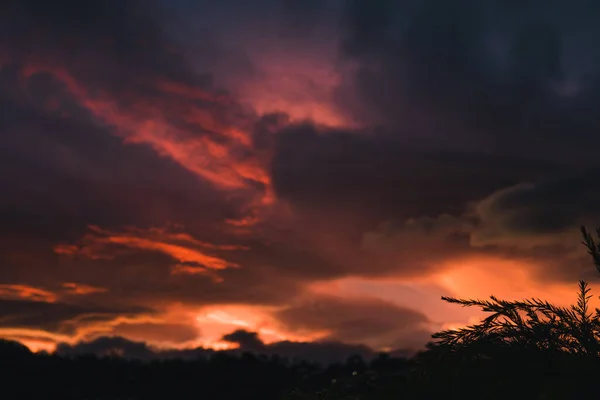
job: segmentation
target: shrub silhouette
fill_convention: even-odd
[[[489,300],[468,300],[449,297],[441,297],[445,301],[467,307],[480,307],[483,311],[491,314],[480,323],[456,330],[447,330],[436,333],[431,337],[438,340],[438,346],[448,346],[452,350],[457,351],[466,346],[480,344],[491,344],[521,347],[534,347],[543,350],[560,351],[572,354],[588,355],[598,357],[600,349],[600,309],[590,310],[589,301],[591,297],[588,282],[579,281],[577,303],[569,307],[560,307],[536,298],[519,301],[511,301],[501,300],[491,295]],[[583,242],[592,258],[595,266],[600,272],[600,247],[586,229],[582,226]],[[600,238],[600,229],[596,232]]]

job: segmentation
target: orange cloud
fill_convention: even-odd
[[[101,336],[113,334],[114,327],[125,324],[142,324],[163,323],[162,319],[156,316],[143,315],[129,316],[124,315],[111,318],[98,318],[108,316],[103,313],[95,313],[91,312],[78,315],[68,319],[55,321],[60,325],[60,329],[51,331],[40,328],[28,327],[0,327],[0,337],[19,341],[34,351],[42,350],[53,351],[58,343],[66,343],[73,344],[80,341],[93,339]],[[65,333],[71,330],[66,328],[74,328],[73,333]]]
[[[144,323],[121,323],[113,327],[112,333],[119,336],[125,337],[131,340],[143,341],[151,343],[172,344],[176,343],[179,344],[195,340],[200,334],[198,329],[192,324],[179,323],[173,322],[151,323],[146,322]]]
[[[211,93],[200,86],[171,80],[161,77],[145,77],[143,84],[155,90],[157,94],[141,96],[131,91],[115,93],[97,88],[93,90],[63,67],[45,61],[30,58],[20,72],[25,79],[37,74],[49,74],[64,84],[69,93],[98,120],[112,127],[124,143],[150,146],[158,155],[169,158],[221,190],[243,194],[248,204],[241,210],[247,214],[240,217],[240,221],[258,223],[263,215],[259,210],[271,207],[277,199],[272,185],[269,166],[272,149],[255,149],[251,134],[256,115],[239,115],[239,108],[231,97]],[[331,62],[300,58],[282,59],[268,56],[261,59],[265,79],[242,83],[236,96],[258,114],[281,112],[289,114],[290,118],[287,123],[307,119],[329,126],[349,126],[353,123],[334,106],[333,96],[340,79]]]
[[[203,275],[211,279],[215,283],[220,283],[224,281],[222,277],[218,275],[212,270],[196,265],[176,264],[172,266],[171,273],[174,275]]]
[[[16,340],[24,345],[34,352],[45,351],[51,352],[55,350],[58,342],[66,342],[72,339],[68,336],[51,333],[41,330],[14,328],[0,328],[0,337],[9,340]]]
[[[533,263],[517,260],[508,260],[497,257],[489,257],[480,256],[461,258],[447,262],[451,265],[441,273],[431,275],[430,279],[446,289],[454,296],[470,298],[486,298],[493,294],[501,298],[512,299],[520,299],[532,297],[540,298],[563,305],[571,304],[575,298],[576,288],[576,283],[539,281],[535,272],[536,267]]]
[[[198,344],[208,347],[223,345],[228,345],[220,340],[224,335],[238,329],[257,332],[261,340],[267,344],[283,340],[296,341],[313,341],[325,337],[328,332],[299,330],[293,331],[287,329],[272,316],[278,307],[247,306],[243,305],[212,305],[195,312],[198,326],[204,333]]]
[[[478,308],[466,308],[443,302],[441,296],[485,299],[492,295],[509,300],[518,300],[534,297],[543,299],[562,306],[568,306],[576,301],[576,283],[539,281],[536,274],[537,266],[525,261],[504,259],[496,256],[477,256],[469,257],[457,257],[440,263],[439,268],[419,276],[403,277],[390,277],[378,279],[351,277],[330,281],[316,282],[310,285],[310,290],[318,294],[336,295],[346,299],[355,296],[369,296],[421,311],[433,321],[435,330],[457,328],[480,321],[486,314]],[[594,306],[599,306],[600,301],[594,296],[591,301]]]
[[[63,244],[56,244],[53,249],[56,254],[66,256],[72,256],[77,255],[84,256],[91,259],[98,260],[102,259],[107,260],[113,259],[116,255],[114,253],[110,254],[101,254],[95,253],[95,249],[91,247],[82,247],[81,245]]]
[[[223,270],[229,268],[240,267],[237,263],[229,261],[215,254],[209,254],[209,251],[237,251],[248,250],[246,246],[232,245],[219,245],[200,241],[183,232],[170,232],[162,228],[153,228],[146,230],[130,227],[121,232],[105,230],[95,226],[89,226],[90,232],[83,237],[78,245],[64,244],[59,244],[53,249],[57,254],[73,256],[78,255],[94,259],[113,258],[121,254],[119,248],[158,252],[169,256],[179,262],[174,265],[173,273],[204,273],[210,270]]]
[[[244,126],[248,122],[240,121],[241,126],[228,122],[228,110],[222,103],[227,103],[222,96],[211,96],[199,88],[178,83],[161,81],[148,83],[162,89],[165,96],[137,97],[129,92],[121,96],[132,96],[127,106],[122,106],[124,102],[107,92],[96,90],[91,94],[84,84],[76,80],[66,69],[44,64],[31,62],[20,71],[23,78],[29,78],[38,73],[47,73],[62,82],[73,97],[101,121],[116,128],[116,134],[123,138],[124,143],[149,145],[158,155],[170,158],[185,168],[223,190],[243,190],[253,197],[272,197],[274,193],[270,189],[271,181],[267,166],[253,155],[252,141]],[[209,106],[201,107],[193,102],[197,97],[209,102]],[[184,127],[174,121],[186,122]],[[256,184],[262,185],[263,189],[258,191]],[[183,96],[183,99],[171,95]]]
[[[123,316],[103,321],[93,321],[77,318],[66,322],[77,327],[76,333],[68,335],[30,328],[0,328],[0,337],[17,340],[34,351],[42,350],[53,351],[59,342],[72,344],[82,341],[88,341],[103,336],[119,335],[131,340],[143,340],[157,348],[174,348],[179,349],[201,347],[219,350],[235,348],[237,344],[223,341],[222,337],[237,329],[242,329],[257,332],[261,340],[267,344],[285,340],[300,342],[317,340],[324,337],[328,332],[304,331],[288,331],[272,315],[275,308],[271,307],[236,305],[212,305],[200,309],[178,305],[171,305],[159,314],[151,316],[145,315],[130,317]]]
[[[257,217],[253,216],[250,216],[239,219],[228,219],[224,222],[235,227],[241,228],[251,226],[256,224],[259,220]]]
[[[12,284],[0,284],[0,298],[9,299],[15,299],[35,301],[54,303],[57,299],[57,295],[49,291],[26,285]]]
[[[104,293],[109,290],[105,288],[96,287],[89,285],[72,282],[65,282],[62,286],[65,291],[69,294],[80,295],[85,295],[97,293]]]

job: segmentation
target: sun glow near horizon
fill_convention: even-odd
[[[441,300],[441,296],[454,297],[464,299],[488,299],[492,294],[500,299],[515,300],[538,298],[562,306],[568,306],[576,302],[577,290],[577,282],[544,282],[534,273],[535,267],[527,262],[516,260],[508,260],[496,257],[464,257],[439,264],[439,272],[433,271],[429,274],[417,277],[405,278],[397,278],[391,277],[375,279],[349,277],[331,281],[317,282],[310,286],[317,293],[328,293],[340,296],[364,296],[381,299],[402,306],[421,311],[440,329],[455,329],[478,323],[487,314],[480,310],[447,303]],[[589,302],[595,306],[600,305],[597,294]]]

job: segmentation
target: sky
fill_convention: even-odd
[[[580,243],[579,226],[600,227],[599,159],[600,50],[598,46],[600,6],[596,0],[522,0],[518,1],[434,0],[387,1],[335,0],[147,0],[76,1],[7,0],[0,17],[0,337],[20,341],[33,350],[72,351],[138,344],[156,350],[259,348],[287,354],[332,351],[413,351],[423,347],[433,332],[477,322],[480,312],[443,303],[440,296],[522,298],[536,296],[565,305],[574,300],[578,278],[598,282],[598,274]]]

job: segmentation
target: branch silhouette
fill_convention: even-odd
[[[432,337],[437,340],[436,345],[448,347],[452,351],[457,351],[465,347],[483,343],[499,345],[521,346],[560,351],[575,354],[600,356],[600,310],[596,308],[594,312],[590,311],[589,301],[592,297],[589,284],[582,280],[578,282],[577,302],[569,307],[560,307],[538,298],[510,301],[500,299],[492,295],[489,300],[469,299],[460,299],[452,297],[441,297],[444,301],[466,307],[479,307],[483,311],[490,314],[480,323],[462,328],[437,332]],[[583,243],[592,257],[595,266],[600,272],[600,247],[586,228],[582,227]],[[600,238],[600,229],[596,232]]]

